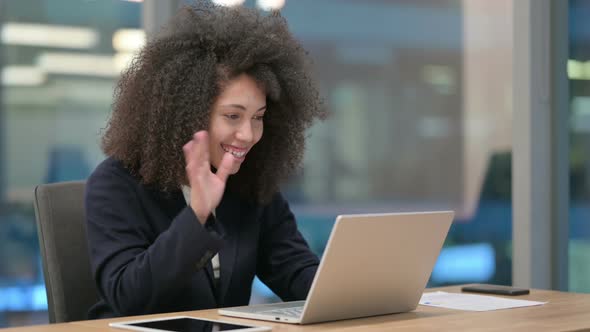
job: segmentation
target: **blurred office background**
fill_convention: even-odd
[[[332,117],[312,128],[303,171],[284,187],[303,233],[314,251],[321,255],[336,215],[343,213],[452,209],[458,213],[428,286],[478,282],[509,284],[513,282],[512,164],[514,103],[514,0],[297,0],[275,1],[268,0],[218,1],[281,10],[292,30],[310,52],[318,80]],[[179,0],[0,0],[0,295],[0,327],[48,323],[44,285],[32,203],[33,188],[39,183],[84,179],[104,157],[99,148],[100,135],[110,112],[114,84],[123,68],[148,35],[160,26],[183,1]],[[590,9],[589,1],[569,0],[568,63],[561,69],[569,74],[569,128],[569,225],[567,290],[590,293],[590,87]],[[256,282],[252,302],[278,300],[261,282]]]

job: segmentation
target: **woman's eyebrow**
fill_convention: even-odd
[[[229,107],[241,109],[241,110],[246,111],[246,107],[240,104],[227,104],[225,105],[221,105],[221,107]],[[266,109],[267,106],[265,105],[259,109],[255,112],[258,112]]]

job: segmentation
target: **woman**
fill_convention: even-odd
[[[316,118],[323,116],[317,91],[309,75],[304,50],[288,31],[286,21],[278,14],[264,15],[252,9],[218,7],[206,3],[182,9],[162,33],[146,45],[118,83],[113,110],[102,143],[107,159],[99,165],[87,181],[86,192],[87,231],[93,271],[102,300],[89,311],[89,318],[97,318],[243,305],[248,303],[255,274],[284,300],[305,299],[319,262],[297,229],[294,217],[277,186],[300,165],[304,149],[305,131]]]

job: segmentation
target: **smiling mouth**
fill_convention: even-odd
[[[243,159],[247,153],[249,151],[246,149],[238,149],[228,145],[222,144],[221,143],[221,148],[226,152],[231,154],[238,159]]]

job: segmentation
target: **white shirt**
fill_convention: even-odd
[[[217,281],[220,277],[220,268],[219,255],[217,254],[211,259],[214,277]],[[190,206],[190,200],[191,188],[188,186],[182,185],[181,189],[186,202],[186,204]],[[215,217],[215,211],[213,210],[212,212]]]

